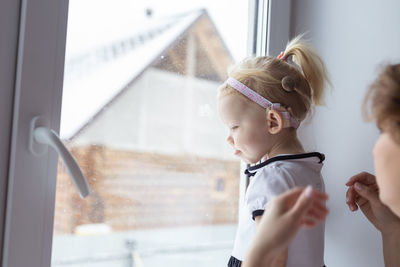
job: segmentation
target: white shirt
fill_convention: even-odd
[[[311,185],[318,190],[324,192],[325,188],[321,174],[322,162],[324,159],[324,155],[316,152],[292,155],[282,155],[271,158],[264,162],[248,168],[248,172],[255,175],[251,178],[246,192],[243,210],[240,216],[232,256],[239,260],[243,261],[248,250],[250,244],[255,234],[256,226],[253,216],[255,217],[262,214],[266,206],[273,198],[294,187]],[[287,267],[322,267],[324,264],[324,223],[321,223],[312,229],[300,229],[295,237],[289,246],[288,253]]]

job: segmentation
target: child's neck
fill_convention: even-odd
[[[305,152],[303,147],[301,143],[298,139],[296,134],[295,132],[290,134],[278,139],[278,140],[273,146],[270,150],[262,159],[262,161],[263,161],[281,154],[298,154],[303,153]]]

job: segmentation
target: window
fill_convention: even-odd
[[[240,16],[234,13],[235,8],[231,2],[207,1],[190,6],[182,3],[178,6],[163,2],[101,1],[83,1],[71,0],[67,19],[68,1],[41,0],[33,5],[23,0],[12,6],[12,11],[20,12],[20,20],[12,23],[13,30],[19,33],[18,57],[15,76],[15,87],[7,87],[15,96],[3,255],[3,264],[10,267],[19,266],[54,266],[128,266],[134,263],[138,266],[157,266],[159,261],[169,262],[171,266],[186,265],[199,262],[211,266],[225,264],[230,253],[237,214],[239,181],[239,163],[232,158],[224,142],[224,131],[218,120],[215,104],[215,87],[225,79],[225,68],[232,62],[245,56],[247,21],[247,3],[239,8]],[[93,191],[89,198],[81,201],[66,172],[53,150],[39,157],[33,155],[26,149],[31,118],[38,115],[42,117],[39,125],[58,130],[61,118],[60,134],[81,165]],[[250,1],[250,25],[257,26],[253,10],[257,8],[264,15],[265,9],[258,8],[264,1]],[[249,38],[255,42],[259,29],[250,26]],[[8,2],[2,4],[1,12],[10,11]],[[234,27],[231,21],[244,21]],[[63,97],[60,89],[64,86]]]
[[[208,266],[219,266],[225,264],[233,244],[238,210],[240,165],[224,142],[226,133],[218,118],[216,106],[217,86],[226,79],[226,69],[234,60],[231,47],[220,33],[229,30],[226,25],[216,24],[213,6],[204,1],[204,8],[185,7],[182,11],[175,9],[161,14],[157,3],[142,9],[123,1],[70,1],[66,53],[60,134],[78,161],[93,191],[87,199],[80,199],[60,160],[58,171],[55,212],[52,266],[80,266],[87,263],[96,266],[123,266],[143,264],[143,266],[181,266],[194,265],[203,257],[202,262]],[[226,177],[228,194],[216,196],[214,183],[221,174]],[[97,8],[87,21],[87,15],[92,7]],[[244,17],[235,23],[246,24],[248,18]],[[244,43],[240,52],[245,55]]]

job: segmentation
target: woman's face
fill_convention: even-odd
[[[377,141],[373,150],[375,168],[377,181],[380,191],[379,195],[382,202],[388,206],[398,216],[400,216],[400,145],[394,141],[390,134],[383,131]]]

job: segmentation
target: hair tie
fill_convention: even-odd
[[[284,53],[284,51],[283,51],[276,57],[280,60],[286,61],[287,59],[287,58]]]

